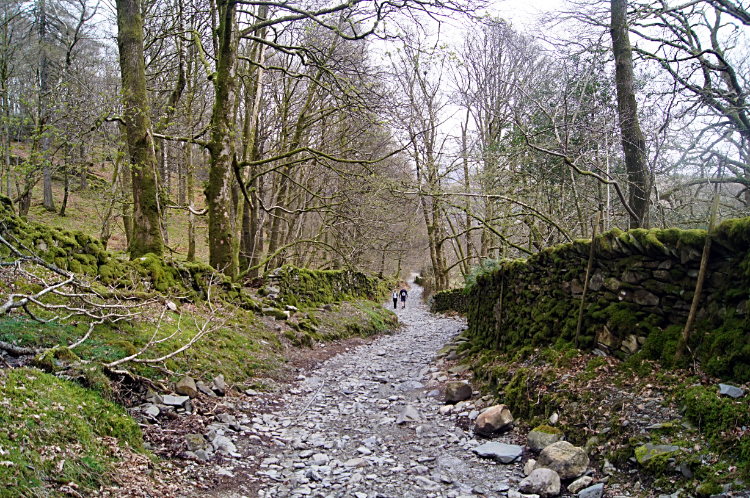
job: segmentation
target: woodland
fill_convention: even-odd
[[[733,0],[652,1],[644,2],[572,0],[525,28],[493,13],[491,4],[470,0],[427,0],[324,2],[283,2],[204,0],[144,1],[40,0],[32,2],[3,1],[0,7],[0,79],[2,115],[2,192],[14,201],[19,215],[55,226],[80,228],[134,259],[150,253],[186,261],[205,261],[231,278],[254,277],[283,264],[322,269],[353,268],[396,276],[404,265],[423,272],[437,291],[452,286],[485,260],[528,256],[548,246],[590,236],[596,219],[599,233],[612,228],[707,228],[713,199],[718,198],[716,219],[747,215],[750,124],[748,113],[748,8]],[[72,192],[87,200],[71,206]]]

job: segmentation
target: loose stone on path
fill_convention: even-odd
[[[284,412],[272,414],[252,427],[275,438],[276,444],[263,448],[265,455],[257,476],[262,482],[260,497],[373,498],[377,496],[410,498],[423,497],[455,498],[481,495],[502,497],[523,478],[519,456],[524,448],[510,444],[510,435],[495,436],[491,443],[505,448],[506,455],[483,459],[475,452],[485,443],[476,439],[471,428],[481,409],[474,407],[478,400],[470,400],[473,391],[468,384],[455,385],[458,396],[448,402],[464,405],[450,405],[454,413],[444,409],[439,387],[456,380],[460,374],[439,370],[434,363],[438,351],[467,327],[463,319],[433,315],[421,303],[421,287],[413,286],[409,297],[410,307],[396,310],[402,327],[398,332],[329,359],[311,372],[306,372],[283,397]],[[285,417],[289,421],[284,427],[278,421]]]

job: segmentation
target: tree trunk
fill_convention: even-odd
[[[230,219],[232,177],[232,163],[235,158],[234,124],[232,120],[236,95],[236,85],[237,31],[235,26],[236,4],[233,0],[217,0],[217,10],[220,15],[217,31],[219,46],[217,65],[214,81],[215,89],[215,101],[211,121],[212,136],[208,147],[211,157],[211,165],[209,173],[209,181],[205,191],[207,202],[209,222],[209,264],[232,278],[235,274],[234,249],[235,240]]]
[[[64,195],[59,214],[62,217],[66,216],[66,211],[69,194],[69,166],[68,164],[71,157],[69,153],[65,160],[65,164],[63,165],[64,187]]]
[[[143,46],[143,24],[140,0],[116,0],[118,27],[118,36],[124,107],[123,112],[126,130],[131,171],[133,198],[133,228],[129,248],[131,258],[137,258],[149,252],[161,256],[163,252],[163,243],[159,227],[159,211],[157,202],[156,171],[157,165],[148,107]]]
[[[630,228],[648,228],[649,222],[648,216],[649,212],[650,182],[647,161],[645,151],[645,140],[640,128],[634,88],[634,81],[632,55],[632,49],[630,44],[626,17],[627,5],[627,0],[611,0],[611,34],[616,65],[616,82],[619,120],[629,185],[629,203],[637,217],[630,215]]]
[[[193,173],[194,169],[193,162],[193,144],[187,144],[186,149],[187,156],[186,187],[186,201],[190,209],[189,214],[188,237],[188,248],[187,261],[191,262],[195,262],[195,216],[192,211],[194,208],[194,201],[193,197],[194,193],[194,180]]]
[[[40,88],[39,103],[39,111],[40,115],[39,124],[39,132],[41,136],[41,143],[43,166],[43,205],[45,209],[52,212],[56,212],[52,190],[52,179],[51,162],[49,156],[50,140],[46,127],[49,116],[48,101],[49,103],[48,90],[49,68],[47,49],[47,27],[46,4],[45,0],[39,1],[39,17],[38,22],[40,50],[39,77]]]

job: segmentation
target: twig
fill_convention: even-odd
[[[308,402],[303,408],[296,416],[297,418],[301,416],[309,407],[326,384],[323,380],[322,383],[320,387]]]

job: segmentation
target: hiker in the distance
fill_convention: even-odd
[[[400,298],[402,303],[402,309],[404,309],[406,300],[408,294],[405,288],[402,288],[399,294],[400,294]]]
[[[394,289],[393,293],[392,294],[394,309],[397,309],[397,304],[399,295],[397,289]]]

